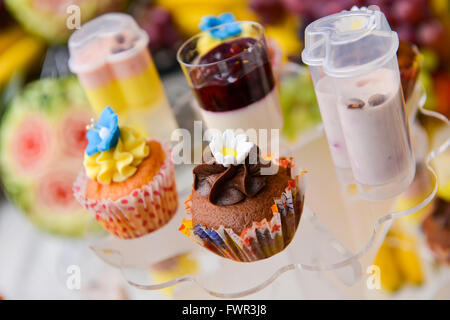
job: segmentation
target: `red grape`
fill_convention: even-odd
[[[165,8],[154,6],[150,12],[150,17],[151,22],[157,24],[162,25],[166,25],[171,24],[171,16],[169,12]]]
[[[311,9],[314,3],[315,2],[319,0],[282,0],[284,6],[288,12],[296,14],[309,15],[310,15],[312,10]]]
[[[250,8],[258,14],[263,23],[275,23],[280,22],[283,18],[285,14],[284,6],[281,0],[249,0],[249,4]]]
[[[341,0],[339,1],[326,1],[322,3],[318,1],[316,1],[316,3],[315,7],[320,16],[325,16],[340,12],[344,10],[350,10],[353,6],[355,1],[351,0]]]
[[[164,7],[152,5],[150,1],[138,1],[130,8],[130,12],[135,18],[140,27],[147,33],[150,39],[149,46],[152,56],[157,67],[160,72],[167,72],[176,66],[176,52],[182,41],[181,36],[176,27],[170,12]]]
[[[287,11],[309,17],[315,19],[332,14],[337,13],[343,10],[350,10],[353,5],[363,5],[365,1],[361,0],[357,1],[353,0],[341,0],[337,1],[327,0],[282,0]]]
[[[382,7],[389,7],[393,5],[394,0],[367,0],[366,3],[367,6],[372,5],[376,5]]]
[[[392,13],[392,7],[393,1],[391,0],[368,0],[367,2],[367,6],[373,5],[377,5],[379,8],[381,12],[383,12],[387,19],[391,25],[396,23],[396,21],[395,17]]]
[[[445,30],[441,23],[437,20],[430,20],[425,22],[419,26],[418,34],[417,35],[417,39],[420,45],[422,45],[430,47],[434,47],[438,45],[440,40],[444,37]]]
[[[392,9],[392,13],[397,21],[413,23],[417,22],[423,18],[424,13],[426,9],[420,2],[412,0],[399,0],[394,2]]]
[[[173,22],[170,12],[166,9],[162,7],[145,4],[139,4],[134,9],[133,13],[138,23],[147,33],[150,39],[149,47],[153,53],[164,48],[171,49],[175,49],[181,40],[181,38],[178,33]]]
[[[400,39],[410,42],[414,43],[416,40],[416,36],[414,27],[410,24],[406,23],[402,23],[393,28],[395,32],[397,32]]]
[[[354,1],[354,5],[358,7],[367,6],[367,1],[365,0],[354,0],[353,3]]]

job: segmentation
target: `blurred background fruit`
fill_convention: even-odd
[[[420,53],[417,47],[413,44],[404,40],[400,40],[399,48],[397,54],[403,92],[406,101],[408,99],[413,91],[416,84],[423,61],[423,57]]]
[[[149,48],[159,71],[163,73],[174,69],[177,65],[176,56],[177,50],[182,43],[183,39],[180,34],[174,22],[172,15],[169,10],[163,7],[153,5],[151,1],[138,1],[131,7],[130,11],[142,29],[145,30],[149,37]]]
[[[0,0],[0,28],[6,26],[10,21],[10,17],[7,10],[6,9],[5,5],[4,0]]]
[[[70,236],[82,236],[91,217],[80,207],[73,197],[72,185],[81,167],[84,149],[87,143],[86,136],[86,127],[92,115],[90,107],[76,78],[70,77],[63,79],[43,79],[28,84],[21,93],[15,97],[6,111],[0,123],[0,173],[4,189],[7,195],[36,225],[45,230],[59,235]]]
[[[390,292],[394,292],[401,288],[405,281],[401,273],[400,269],[395,261],[394,250],[387,242],[383,242],[377,254],[374,264],[380,268],[381,279],[380,279],[382,288]]]
[[[189,253],[183,253],[167,259],[160,262],[152,266],[149,270],[149,276],[156,282],[160,283],[169,281],[175,278],[189,275],[192,276],[198,273],[200,268],[199,263],[193,255]],[[168,298],[173,298],[174,292],[178,287],[172,286],[161,290]]]
[[[403,288],[407,285],[418,286],[422,285],[426,280],[426,274],[420,247],[421,236],[420,235],[420,226],[422,222],[435,208],[434,200],[422,209],[412,214],[394,220],[376,256],[374,263],[380,268],[381,282],[382,288],[388,292],[393,293]],[[413,207],[421,203],[425,197],[433,191],[434,183],[434,179],[429,172],[422,164],[416,168],[416,175],[410,187],[398,197],[395,206],[395,212],[399,212]]]
[[[34,0],[3,0],[7,8],[10,12],[22,25],[27,31],[40,37],[51,43],[61,43],[65,42],[73,31],[67,27],[67,21],[71,12],[68,8],[72,5],[80,7],[80,22],[83,23],[103,13],[111,11],[119,11],[124,9],[129,0]]]
[[[299,25],[298,21],[292,17],[286,16],[282,22],[275,24],[265,25],[265,35],[273,40],[281,49],[283,62],[285,62],[292,56],[298,56],[301,51],[302,47],[297,35],[297,32]]]
[[[283,22],[287,16],[286,11],[282,2],[278,0],[249,0],[249,7],[257,14],[263,24],[278,24]]]
[[[280,99],[283,116],[285,120],[282,132],[287,139],[293,141],[302,133],[312,128],[320,123],[321,117],[319,111],[312,81],[310,77],[308,69],[292,62],[285,65],[282,73],[280,87]],[[298,94],[299,88],[302,88],[302,93]]]
[[[447,150],[439,157],[433,162],[436,171],[439,179],[438,196],[450,203],[450,150]]]
[[[406,284],[417,286],[421,285],[425,280],[425,274],[423,268],[419,251],[419,242],[418,233],[411,229],[399,219],[395,221],[383,242],[376,256],[374,264],[380,268],[381,284],[382,288],[390,292],[394,292],[400,289]]]
[[[425,236],[428,247],[432,252],[437,263],[449,266],[450,264],[450,202],[449,202],[442,198],[437,198],[434,210],[427,216],[422,225],[422,229]]]
[[[13,75],[22,72],[28,72],[37,65],[40,66],[40,61],[44,53],[45,45],[43,41],[35,37],[25,33],[19,26],[8,26],[0,34],[0,90],[5,87]]]
[[[201,19],[204,15],[218,15],[225,12],[232,12],[235,16],[237,20],[254,20],[258,17],[249,9],[247,0],[177,0],[154,0],[155,4],[166,8],[172,15],[179,29],[186,38],[199,32],[199,26]]]

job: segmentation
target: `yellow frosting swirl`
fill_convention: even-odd
[[[116,146],[107,151],[99,152],[91,156],[85,154],[84,161],[84,168],[85,166],[87,176],[91,179],[95,179],[102,184],[109,184],[112,182],[121,182],[132,176],[136,172],[139,165],[149,154],[150,151],[145,139],[136,131],[127,127],[120,127],[120,136]]]

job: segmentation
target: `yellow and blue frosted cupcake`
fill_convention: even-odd
[[[76,198],[86,209],[90,211],[106,230],[117,237],[127,239],[139,237],[152,232],[166,224],[176,212],[178,202],[177,197],[174,166],[171,157],[171,151],[169,146],[154,140],[147,140],[130,127],[118,127],[118,117],[111,108],[107,107],[103,110],[98,122],[93,121],[88,128],[87,136],[89,143],[85,151],[84,164],[84,169],[79,175],[74,185],[74,193]]]

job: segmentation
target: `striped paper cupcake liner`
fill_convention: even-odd
[[[128,195],[115,200],[108,199],[104,200],[94,200],[86,197],[86,187],[89,179],[83,169],[79,174],[73,186],[74,196],[81,205],[94,215],[95,219],[110,233],[118,238],[127,239],[136,238],[152,232],[160,228],[170,221],[177,211],[178,203],[178,197],[176,188],[174,163],[171,160],[171,150],[168,144],[163,144],[163,149],[166,155],[166,159],[156,176],[148,184],[136,189]]]

